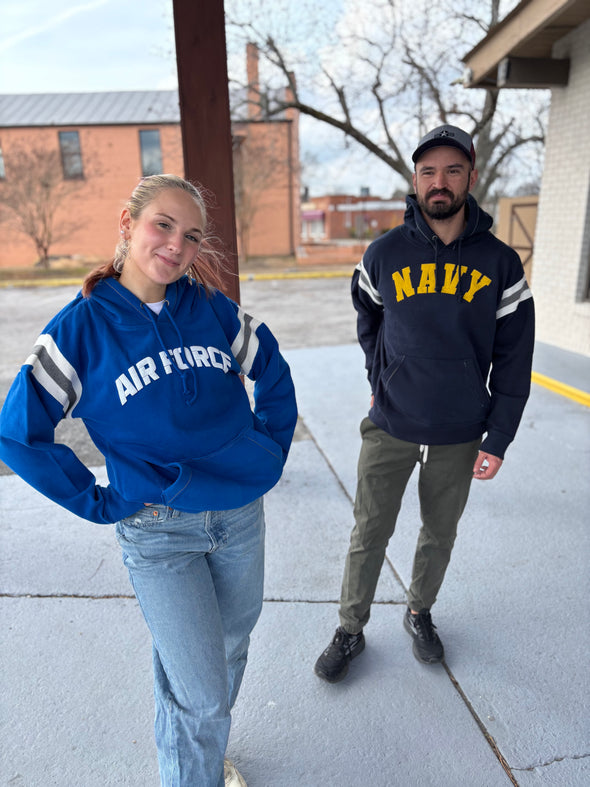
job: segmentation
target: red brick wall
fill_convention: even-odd
[[[355,238],[362,239],[372,239],[403,223],[405,207],[400,207],[396,209],[378,206],[381,200],[375,197],[361,197],[349,195],[328,195],[314,198],[303,206],[303,214],[306,210],[315,211],[322,211],[324,215],[324,234],[322,240],[326,241]],[[362,209],[363,203],[371,204],[371,209]],[[337,207],[350,206],[350,211],[345,208],[337,211]]]
[[[59,150],[58,131],[78,130],[85,177],[75,193],[56,217],[74,221],[80,227],[50,249],[50,256],[79,256],[102,260],[111,257],[118,238],[118,218],[125,202],[141,175],[139,129],[159,128],[164,172],[184,175],[180,125],[109,126],[0,129],[0,144],[9,178],[11,151],[20,146]],[[254,216],[250,235],[249,256],[293,254],[299,239],[298,213],[299,205],[298,152],[295,123],[244,123],[246,136],[258,150],[270,149],[273,162],[269,178],[259,196],[259,206]],[[0,267],[28,266],[36,263],[37,255],[33,241],[4,222],[1,226]]]
[[[245,135],[243,146],[245,155],[250,161],[248,175],[250,196],[256,202],[256,209],[253,215],[247,251],[247,256],[281,256],[294,254],[299,240],[298,223],[294,224],[294,208],[299,204],[299,179],[293,151],[292,124],[288,122],[258,123],[236,124],[236,130],[241,130]],[[240,219],[240,206],[236,206],[238,223]]]
[[[125,201],[141,176],[138,128],[157,128],[154,126],[106,126],[102,127],[79,127],[4,129],[0,130],[0,138],[8,178],[10,174],[10,154],[15,147],[26,146],[59,150],[58,131],[78,130],[85,177],[78,188],[57,215],[57,223],[61,215],[80,226],[79,230],[70,233],[67,238],[56,243],[50,250],[50,255],[79,255],[87,257],[106,259],[111,256],[118,237],[118,218]],[[32,265],[37,257],[33,242],[20,232],[16,232],[10,225],[2,224],[0,230],[4,235],[5,242],[0,245],[0,267]],[[182,175],[183,168],[179,129],[177,126],[160,126],[164,170]]]

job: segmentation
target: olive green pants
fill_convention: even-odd
[[[425,447],[394,438],[365,418],[361,424],[362,443],[359,457],[357,491],[354,510],[355,521],[345,565],[340,604],[340,623],[347,632],[356,633],[366,626],[388,543],[394,531],[404,492],[416,464],[420,465],[418,488],[422,524],[419,534],[414,560],[411,584],[407,594],[408,604],[414,610],[430,609],[435,601],[449,563],[459,521],[467,501],[475,463],[481,439],[466,443]]]

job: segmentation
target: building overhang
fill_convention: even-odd
[[[462,58],[465,68],[463,79],[464,86],[470,88],[548,88],[567,85],[569,70],[569,60],[552,58],[553,44],[590,18],[590,2],[586,0],[523,0],[502,21],[491,29],[484,39]]]

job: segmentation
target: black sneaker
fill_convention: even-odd
[[[432,622],[429,609],[423,609],[417,614],[413,615],[408,607],[405,614],[403,623],[406,630],[413,638],[413,652],[416,658],[423,663],[437,663],[443,660],[444,655],[444,651],[442,643],[435,631],[436,628]]]
[[[331,683],[337,682],[343,679],[348,672],[350,661],[361,653],[365,647],[365,639],[362,631],[357,634],[349,634],[342,627],[338,627],[332,641],[317,660],[314,670],[319,677]]]

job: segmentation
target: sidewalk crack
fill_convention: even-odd
[[[512,771],[531,772],[538,768],[544,768],[552,765],[556,763],[568,760],[581,760],[590,757],[590,753],[586,754],[582,754],[578,755],[574,754],[561,756],[557,756],[545,762],[541,762],[525,767],[514,767]]]
[[[495,740],[488,730],[464,692],[453,674],[447,664],[443,660],[443,666],[451,682],[463,701],[490,747],[503,768],[514,787],[519,787],[518,783],[515,778],[510,767],[501,752]]]

